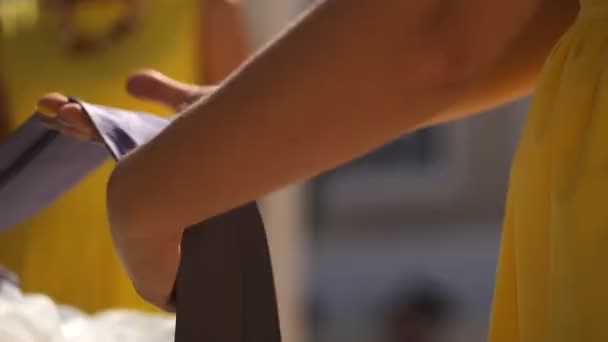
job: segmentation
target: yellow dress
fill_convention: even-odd
[[[608,0],[581,0],[581,10],[575,23],[554,48],[541,77],[513,165],[501,251],[490,337],[491,342],[608,342]]]
[[[140,68],[155,68],[181,81],[192,82],[198,72],[193,65],[201,65],[196,54],[200,0],[146,0],[144,4],[141,21],[134,30],[114,45],[102,48],[88,55],[71,55],[59,44],[55,13],[43,12],[33,27],[0,39],[0,79],[8,93],[12,128],[16,127],[33,112],[37,97],[52,90],[72,95],[94,103],[165,113],[165,109],[129,98],[124,91],[125,78],[133,71]],[[149,308],[134,292],[114,253],[107,225],[105,207],[105,185],[113,163],[108,162],[51,206],[32,219],[0,236],[0,263],[17,272],[26,291],[44,292],[60,302],[75,305],[88,311],[114,307]]]

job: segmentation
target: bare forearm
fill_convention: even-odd
[[[337,0],[324,3],[318,10],[245,66],[214,95],[194,107],[160,136],[127,159],[116,169],[109,190],[110,216],[113,226],[143,234],[169,233],[275,190],[289,183],[312,176],[359,156],[435,118],[469,94],[483,73],[497,61],[508,44],[519,34],[538,6],[538,1],[500,2],[501,14],[510,13],[511,21],[505,19],[492,38],[483,36],[471,20],[477,19],[477,8],[484,14],[479,22],[489,26],[496,10],[484,0],[463,1],[476,10],[467,11],[448,1],[405,1],[399,0],[378,2]]]
[[[195,106],[155,140],[127,159],[116,169],[109,190],[110,215],[116,225],[142,224],[150,228],[172,226],[183,227],[274,190],[288,183],[311,176],[362,154],[416,126],[430,113],[440,111],[457,98],[462,90],[446,74],[445,56],[435,32],[426,30],[435,18],[435,1],[415,2],[407,8],[401,1],[395,0],[384,6],[364,1],[337,1],[326,4],[262,54],[252,60],[214,95]],[[403,13],[411,13],[411,25],[404,25]],[[164,215],[147,222],[153,212]],[[412,48],[403,47],[404,42]]]

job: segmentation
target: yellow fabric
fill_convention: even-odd
[[[608,73],[608,0],[582,0],[578,19],[556,46],[547,62],[533,101],[513,167],[501,251],[490,338],[491,342],[608,342]]]
[[[12,126],[15,127],[30,115],[39,96],[52,90],[76,96],[90,102],[167,114],[165,109],[128,98],[124,90],[124,82],[131,71],[141,68],[154,68],[182,81],[191,82],[198,71],[194,69],[195,61],[200,66],[195,47],[198,38],[199,2],[192,0],[145,0],[142,21],[131,34],[112,46],[104,47],[89,55],[69,55],[62,46],[54,22],[56,15],[49,12],[43,13],[33,29],[19,31],[11,36],[0,37],[0,76],[8,93]],[[114,307],[150,308],[139,299],[116,258],[107,227],[104,198],[105,186],[112,165],[109,161],[51,206],[32,219],[0,236],[0,262],[19,273],[25,291],[43,292],[62,302],[74,305],[88,311]]]

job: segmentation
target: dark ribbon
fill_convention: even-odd
[[[214,342],[277,342],[281,340],[275,289],[271,263],[264,225],[257,204],[252,202],[185,229],[181,247],[181,261],[174,291],[177,311],[175,342],[209,341]],[[40,117],[34,116],[15,131],[0,144],[0,230],[9,228],[32,216],[55,200],[108,158],[108,151],[115,160],[123,158],[129,151],[153,138],[169,124],[170,120],[147,114],[89,104],[76,99],[70,99],[83,107],[103,139],[105,147],[62,135],[44,125]]]

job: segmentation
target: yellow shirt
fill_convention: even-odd
[[[93,103],[165,113],[164,109],[129,98],[124,91],[124,81],[132,71],[142,68],[153,68],[182,81],[192,82],[198,72],[194,64],[200,65],[197,52],[200,5],[196,0],[144,0],[142,16],[136,27],[114,44],[87,54],[69,54],[61,44],[57,26],[57,13],[50,11],[43,12],[31,28],[18,28],[13,34],[0,37],[0,79],[9,95],[11,127],[15,127],[31,115],[38,96],[51,91],[56,91],[76,96]],[[107,224],[105,208],[105,185],[113,163],[108,162],[51,206],[32,219],[0,236],[0,263],[19,273],[25,290],[46,293],[58,301],[74,305],[89,311],[111,307],[123,307],[142,308],[146,307],[134,292],[114,253]],[[97,17],[91,19],[93,29]]]
[[[608,342],[608,0],[582,0],[578,19],[556,46],[546,64],[531,106],[529,115],[513,165],[499,265],[490,338],[492,342]]]

